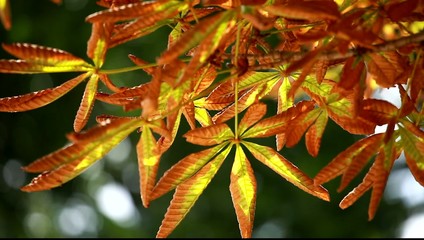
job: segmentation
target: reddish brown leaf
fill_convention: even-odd
[[[64,95],[74,88],[86,78],[90,75],[90,73],[86,73],[80,75],[77,77],[68,81],[57,87],[47,89],[18,96],[10,97],[0,98],[0,112],[15,112],[26,111],[38,108],[46,105],[56,100]]]
[[[420,162],[414,160],[409,154],[405,152],[405,156],[407,165],[412,174],[414,178],[418,183],[424,187],[424,168],[422,165],[422,163],[418,163]],[[421,148],[424,156],[424,144],[421,143]]]
[[[311,1],[305,0],[287,0],[282,2],[284,4],[278,4],[268,5],[264,7],[265,10],[275,15],[284,17],[292,19],[302,19],[314,21],[315,20],[322,20],[326,19],[331,20],[337,20],[340,16],[338,9],[338,5],[334,1],[322,0]]]
[[[14,56],[21,59],[32,63],[36,63],[41,65],[52,66],[80,66],[87,67],[91,68],[91,65],[87,63],[82,59],[60,49],[42,46],[34,44],[24,43],[20,43],[6,44],[2,43],[2,48]]]
[[[239,225],[241,236],[244,238],[252,238],[252,232],[254,219],[256,204],[256,179],[252,168],[249,161],[246,156],[239,144],[237,144],[235,157],[231,172],[230,179],[230,189],[232,201],[236,212],[237,218]]]
[[[91,23],[98,22],[114,22],[128,20],[130,19],[143,17],[151,15],[168,8],[174,6],[180,2],[178,1],[158,0],[156,1],[148,1],[133,3],[128,4],[120,6],[116,8],[112,8],[94,13],[86,17],[86,21]]]
[[[317,184],[323,184],[329,181],[346,172],[349,168],[349,167],[353,162],[356,157],[364,151],[366,151],[360,160],[369,159],[372,155],[376,153],[375,149],[370,151],[368,147],[373,144],[381,142],[384,138],[384,134],[376,134],[369,137],[362,139],[355,143],[345,150],[337,155],[332,161],[320,170],[314,178],[314,182]],[[348,180],[353,178],[355,171],[357,174],[359,167],[364,164],[358,164],[351,168],[350,173],[346,176],[347,180],[344,181],[348,183]]]
[[[139,171],[140,183],[140,189],[141,199],[144,207],[148,207],[150,203],[150,196],[156,181],[157,172],[159,167],[160,153],[154,137],[149,127],[145,125],[143,127],[142,133],[136,147],[137,151],[137,155]]]
[[[362,104],[362,108],[360,111],[360,115],[380,126],[389,123],[392,119],[396,117],[398,112],[398,108],[389,102],[385,100],[375,99],[365,99]]]
[[[158,238],[164,238],[168,236],[177,226],[183,219],[193,206],[194,204],[215,175],[225,159],[228,153],[231,148],[226,148],[226,154],[219,155],[210,161],[198,171],[191,177],[177,186],[173,197],[158,232],[156,236]]]
[[[184,134],[183,137],[185,137],[188,142],[199,145],[208,146],[218,144],[228,140],[234,137],[232,130],[225,123],[217,124],[205,127],[193,129]]]
[[[292,147],[296,145],[301,139],[307,130],[315,121],[320,115],[323,110],[319,108],[314,108],[316,109],[311,109],[298,115],[297,117],[290,122],[292,125],[291,127],[287,129],[286,134],[286,146],[288,147]]]
[[[365,65],[362,61],[357,61],[357,59],[353,57],[349,57],[351,58],[348,58],[343,66],[342,73],[338,86],[342,88],[347,90],[352,89],[355,85],[360,84],[362,77],[364,73]]]
[[[193,153],[185,157],[175,164],[165,172],[163,176],[159,179],[152,192],[149,200],[153,200],[167,193],[192,176],[212,159],[218,155],[225,155],[229,153],[229,147],[225,152],[221,152],[223,148],[228,144],[224,143],[214,147],[206,149],[202,151]]]
[[[259,102],[255,104],[254,104],[248,108],[245,114],[242,119],[238,125],[239,128],[238,131],[241,135],[250,127],[259,121],[266,113],[266,104]]]
[[[405,70],[404,68],[405,64],[404,59],[396,52],[385,52],[384,54],[372,53],[369,54],[370,59],[367,63],[368,70],[374,77],[378,84],[382,87],[388,88],[393,86],[397,82],[398,78]]]
[[[308,151],[310,155],[314,157],[318,156],[318,154],[321,144],[321,142],[325,128],[327,124],[328,119],[328,115],[326,111],[322,111],[321,113],[316,119],[314,123],[308,130],[305,135],[305,143]]]
[[[88,82],[85,89],[83,97],[76,115],[74,122],[74,128],[75,132],[78,132],[82,130],[85,126],[88,121],[89,118],[93,107],[97,90],[98,82],[98,75],[96,74],[92,74]]]
[[[401,21],[404,17],[408,17],[411,16],[412,12],[417,8],[419,0],[408,0],[406,1],[402,1],[396,2],[392,4],[389,3],[386,11],[388,15],[393,22]]]
[[[109,23],[105,23],[101,22],[97,23],[97,22],[92,24],[91,36],[87,43],[87,53],[86,51],[87,56],[93,60],[95,67],[99,68],[103,65],[104,59],[109,46],[109,40],[113,25]]]

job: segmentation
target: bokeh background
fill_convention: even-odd
[[[47,191],[31,193],[22,192],[18,189],[37,175],[24,173],[20,168],[36,159],[62,147],[67,143],[65,134],[71,132],[73,122],[84,88],[82,84],[60,99],[40,109],[18,113],[0,113],[0,237],[124,237],[153,238],[158,230],[172,195],[168,194],[152,202],[149,208],[143,208],[140,198],[136,153],[134,147],[138,137],[137,133],[132,134],[105,157],[79,176],[60,187]],[[332,202],[326,202],[311,196],[295,187],[251,157],[258,183],[258,194],[253,237],[424,237],[424,188],[414,181],[403,160],[398,160],[389,179],[384,196],[374,220],[368,222],[367,215],[370,191],[349,208],[342,211],[338,206],[339,201],[362,179],[364,172],[343,192],[337,193],[339,178],[324,185],[330,192]],[[92,26],[84,20],[86,16],[102,9],[92,0],[64,0],[60,6],[46,0],[11,0],[12,27],[9,32],[0,27],[0,43],[27,42],[62,49],[88,60],[86,56],[86,45]],[[228,158],[221,169],[192,209],[170,237],[240,237],[237,221],[231,201],[229,189],[229,176],[232,160]],[[349,135],[331,122],[325,132],[319,159],[308,156],[302,141],[296,148],[282,149],[280,153],[312,177],[335,156],[360,138]],[[132,65],[127,57],[130,52],[152,62],[166,46],[166,35],[171,29],[164,28],[146,37],[130,42],[111,50],[108,54],[104,68],[118,68]],[[0,97],[13,96],[56,86],[77,75],[56,73],[31,75],[13,74],[0,74]],[[160,168],[160,174],[188,153],[199,150],[179,137],[174,145],[163,157]],[[117,85],[137,85],[148,80],[142,71],[111,76]],[[113,114],[138,114],[125,112],[97,101],[92,116],[104,113]],[[276,109],[276,102],[269,99],[269,109]],[[0,58],[13,58],[1,49]],[[179,135],[189,128],[184,120]],[[261,140],[266,144],[274,144],[274,138]],[[95,124],[92,118],[88,126]]]

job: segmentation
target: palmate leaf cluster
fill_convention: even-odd
[[[254,221],[257,192],[254,172],[250,161],[259,161],[301,190],[325,201],[331,200],[323,184],[341,175],[340,191],[346,188],[366,166],[371,165],[361,183],[353,188],[340,203],[342,209],[352,206],[367,190],[371,191],[368,215],[370,221],[375,215],[393,164],[403,154],[409,169],[419,184],[424,185],[424,115],[423,111],[424,63],[422,55],[424,0],[397,1],[267,0],[165,0],[151,1],[129,0],[100,0],[96,2],[101,9],[85,18],[92,27],[86,53],[91,63],[64,50],[22,42],[16,43],[2,43],[2,48],[16,59],[0,59],[0,73],[5,74],[29,74],[71,72],[76,76],[58,86],[27,94],[0,98],[0,112],[22,112],[42,107],[60,98],[80,84],[85,84],[85,89],[74,119],[74,131],[66,134],[69,144],[36,160],[23,169],[28,172],[40,174],[20,189],[28,192],[48,190],[70,181],[103,157],[133,132],[139,135],[136,147],[139,171],[141,203],[148,208],[150,203],[168,192],[175,191],[156,237],[168,237],[185,217],[225,161],[232,161],[229,189],[242,237],[251,237]],[[361,136],[360,140],[338,154],[314,176],[309,176],[279,153],[282,148],[295,146],[304,138],[308,153],[314,157],[319,156],[320,147],[323,134],[330,120],[351,134]],[[141,46],[127,55],[134,65],[123,69],[103,69],[108,50],[150,34],[163,27],[170,28],[167,48],[151,63],[137,56],[146,46]],[[203,146],[203,150],[189,153],[160,176],[158,170],[162,155],[170,149],[180,128],[181,121],[186,121],[191,129],[182,135],[188,143]],[[109,76],[129,71],[144,71],[150,77],[137,86],[116,86]],[[134,117],[109,115],[92,116],[91,112],[96,101],[118,106],[127,112],[139,110],[140,114]],[[379,89],[397,87],[402,104],[398,107],[388,101],[374,98],[373,93]],[[0,18],[5,28],[9,30],[12,26],[8,1],[0,1]],[[279,102],[275,114],[266,118],[267,106],[263,100],[271,96]],[[266,146],[256,143],[255,138],[275,138],[275,146]],[[375,133],[376,126],[386,126],[386,132]],[[96,118],[97,125],[90,127],[87,123],[90,118]],[[100,91],[99,84],[104,84],[108,91]]]

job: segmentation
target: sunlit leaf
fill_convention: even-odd
[[[91,67],[91,65],[86,62],[82,59],[71,54],[65,51],[60,49],[42,46],[34,44],[26,43],[18,43],[8,44],[2,43],[3,49],[14,56],[25,61],[40,65],[61,67],[72,66]]]
[[[137,145],[137,156],[139,169],[140,185],[140,190],[142,202],[144,207],[148,207],[150,202],[150,195],[152,191],[156,181],[156,177],[159,164],[160,155],[158,149],[156,145],[156,141],[149,127],[148,128],[145,124],[142,129],[142,133]]]
[[[221,24],[226,24],[233,16],[235,12],[229,11],[225,11],[216,14],[205,19],[200,22],[187,32],[176,42],[165,51],[157,60],[158,64],[164,64],[170,62],[183,53],[194,47],[198,43],[208,36],[213,32],[217,30]]]
[[[325,128],[327,124],[328,118],[327,112],[326,111],[322,111],[310,128],[308,130],[305,135],[305,139],[306,145],[308,151],[311,156],[316,157],[318,154],[321,144],[321,142]]]
[[[73,143],[62,148],[33,162],[27,166],[22,168],[28,172],[42,172],[39,176],[35,177],[29,184],[20,189],[27,192],[47,190],[61,185],[77,176],[94,163],[104,157],[112,148],[116,146],[132,132],[140,126],[141,122],[137,119],[125,119],[117,119],[105,125],[100,125],[94,130],[98,133],[93,141],[87,142],[85,141]],[[89,129],[85,134],[91,134]]]
[[[223,142],[224,141],[228,140],[234,136],[234,135],[231,129],[226,124],[222,123],[218,124],[217,124],[205,127],[193,129],[184,134],[183,137],[185,137],[187,141],[191,143],[200,145],[207,146],[218,144]]]
[[[384,134],[376,134],[371,136],[361,139],[339,154],[329,163],[318,172],[314,178],[314,182],[317,184],[322,184],[327,182],[333,179],[342,174],[345,179],[339,188],[339,191],[344,188],[344,186],[354,178],[365,165],[372,156],[376,154],[376,148],[369,148],[369,146],[374,145],[379,146],[384,137]]]
[[[184,218],[189,211],[207,186],[215,175],[231,149],[230,147],[227,147],[222,154],[217,155],[214,159],[211,160],[198,171],[191,177],[178,185],[166,213],[156,237],[161,238],[167,237]]]
[[[181,183],[191,177],[205,165],[213,158],[219,155],[224,155],[228,154],[229,148],[224,151],[220,151],[229,143],[223,143],[221,144],[204,150],[199,152],[193,153],[185,157],[175,164],[169,169],[163,175],[159,180],[155,186],[151,194],[150,199],[153,200],[172,190]]]
[[[312,102],[306,101],[302,101],[295,106],[286,110],[286,111],[267,118],[261,120],[241,135],[244,138],[255,138],[272,136],[278,133],[284,132],[289,126],[291,120],[304,111],[308,111],[314,107]]]
[[[86,86],[83,97],[76,115],[74,122],[74,128],[75,132],[78,132],[82,130],[85,126],[88,121],[89,118],[94,105],[95,98],[97,90],[98,82],[98,75],[96,74],[92,74]]]
[[[240,230],[241,236],[244,238],[250,238],[252,233],[254,218],[256,203],[256,179],[255,177],[249,161],[243,151],[239,143],[236,147],[236,152],[234,161],[231,172],[230,179],[230,189],[233,205],[235,209]]]
[[[3,26],[6,30],[10,30],[12,25],[11,20],[10,7],[9,0],[0,0],[0,20]]]
[[[107,52],[110,35],[112,29],[112,25],[110,24],[104,23],[100,22],[102,23],[93,23],[92,25],[92,29],[90,39],[88,40],[87,47],[87,56],[91,58],[93,61],[95,66],[99,68],[103,65],[104,60],[106,52]]]
[[[242,134],[250,127],[254,124],[258,122],[266,113],[266,104],[259,102],[255,104],[248,108],[245,114],[242,119],[238,125],[239,129],[238,130],[240,134]]]
[[[318,0],[314,1],[300,0],[287,0],[280,4],[269,5],[264,7],[264,9],[276,15],[293,19],[318,20],[327,19],[331,20],[335,20],[339,18],[340,14],[338,10],[338,5],[334,1]]]
[[[91,74],[89,73],[85,73],[73,79],[67,81],[58,87],[46,89],[39,91],[26,94],[18,96],[10,97],[0,98],[0,111],[5,112],[13,112],[26,111],[38,108],[46,105],[56,100],[64,95],[74,88]]]
[[[304,191],[312,195],[327,201],[329,201],[329,195],[327,190],[320,185],[314,185],[314,181],[309,177],[302,171],[289,161],[282,156],[277,152],[271,148],[266,146],[262,146],[251,142],[243,141],[243,143],[253,155],[257,159],[277,173],[288,181]]]

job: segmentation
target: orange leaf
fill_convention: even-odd
[[[114,22],[127,20],[135,18],[139,18],[154,14],[160,11],[166,10],[168,8],[180,3],[179,1],[158,0],[156,1],[147,1],[135,3],[127,4],[116,8],[112,8],[94,13],[87,16],[85,20],[92,23],[97,22]]]
[[[236,144],[236,153],[234,162],[232,168],[230,178],[230,189],[233,205],[235,209],[240,230],[242,238],[251,238],[253,226],[256,203],[256,180],[250,163],[239,144]]]
[[[405,151],[405,156],[407,165],[416,181],[424,187],[424,168],[423,164],[416,161],[406,152]],[[424,156],[424,144],[422,143],[420,143],[421,149],[423,150],[421,150]]]
[[[355,57],[351,57],[346,60],[346,61],[343,67],[342,72],[338,86],[346,90],[352,89],[355,85],[360,84],[361,79],[363,74],[364,74],[365,65],[362,61],[356,62],[356,58]]]
[[[270,168],[278,174],[297,187],[310,194],[326,201],[329,201],[329,196],[328,192],[325,188],[320,185],[314,184],[314,181],[309,177],[305,173],[299,169],[293,164],[273,149],[269,147],[256,144],[251,142],[243,141],[243,143],[253,155],[257,159]]]
[[[220,154],[210,161],[198,171],[191,177],[185,181],[178,185],[166,213],[159,230],[155,238],[164,238],[168,236],[177,226],[183,219],[190,210],[199,197],[215,175],[225,159],[231,148],[229,147],[225,150],[225,154]]]
[[[258,122],[266,113],[266,104],[259,102],[255,104],[254,104],[248,108],[245,114],[240,122],[238,126],[239,128],[238,130],[240,134],[242,134],[250,127],[254,124]]]
[[[366,119],[371,121],[375,123],[380,126],[389,123],[393,118],[397,117],[398,109],[398,108],[391,103],[385,100],[375,99],[365,99],[364,101],[363,99],[362,107],[360,115],[361,115],[367,118]]]
[[[328,120],[328,115],[326,111],[322,111],[321,113],[316,119],[314,123],[308,130],[305,135],[305,143],[308,151],[311,156],[316,157],[318,154],[321,144],[322,137]]]
[[[404,68],[405,64],[405,60],[396,52],[385,52],[384,55],[376,53],[371,53],[368,55],[370,59],[367,63],[368,70],[374,77],[376,81],[381,87],[385,87],[387,88],[391,87],[396,83],[398,83],[397,79],[405,70]]]
[[[11,22],[10,5],[9,0],[0,0],[0,21],[2,22],[3,26],[6,30],[10,30],[11,28]]]
[[[97,23],[97,22],[92,24],[92,29],[90,38],[87,43],[87,56],[93,60],[95,67],[99,68],[103,65],[104,59],[109,46],[109,40],[113,25],[109,23],[102,23],[104,22]]]
[[[375,153],[375,149],[370,151],[368,147],[374,144],[379,143],[384,139],[384,134],[380,133],[362,139],[355,143],[345,150],[337,155],[333,160],[320,170],[314,178],[314,182],[317,184],[321,184],[325,183],[346,172],[346,171],[350,171],[350,173],[346,175],[346,179],[352,179],[355,174],[358,170],[362,164],[352,165],[357,167],[352,167],[351,170],[348,170],[351,164],[355,161],[356,157],[360,155],[364,152],[360,160],[368,159]],[[344,181],[347,182],[348,180]]]
[[[83,97],[75,118],[74,123],[74,128],[75,132],[78,132],[82,130],[85,126],[88,121],[90,115],[93,107],[97,90],[98,82],[98,75],[96,74],[92,74],[88,82],[85,89]]]
[[[140,138],[136,147],[137,151],[138,164],[139,168],[140,186],[140,190],[142,202],[144,207],[148,207],[150,203],[150,196],[152,191],[155,184],[159,163],[160,158],[160,154],[157,146],[156,141],[149,127],[143,125],[142,133]]]
[[[202,151],[190,154],[182,159],[165,172],[163,176],[159,180],[155,186],[150,196],[150,200],[153,200],[167,193],[186,180],[191,177],[212,159],[218,155],[227,155],[230,148],[226,148],[228,149],[224,151],[221,150],[228,144],[224,143],[214,147],[206,149]]]
[[[326,19],[331,20],[337,20],[340,16],[338,9],[338,5],[334,1],[322,0],[309,1],[307,0],[287,0],[280,4],[268,5],[264,7],[265,10],[275,15],[293,19],[316,20],[322,20]]]
[[[66,94],[80,83],[87,77],[91,74],[90,73],[86,73],[80,75],[77,77],[68,81],[57,87],[43,90],[23,95],[11,97],[0,98],[0,112],[11,112],[26,111],[38,108],[46,105],[56,100]]]
[[[6,44],[2,43],[3,49],[16,57],[31,63],[36,63],[41,65],[52,66],[78,66],[91,68],[91,65],[87,63],[82,59],[60,49],[42,46],[34,44],[24,43],[20,43]]]
[[[185,137],[188,142],[199,145],[208,146],[218,144],[228,140],[234,137],[232,130],[224,123],[219,123],[221,124],[217,124],[205,127],[193,129],[184,134],[183,137]]]
[[[286,146],[288,147],[292,147],[296,145],[301,139],[307,130],[315,121],[321,114],[323,110],[320,108],[316,108],[300,114],[297,117],[291,121],[291,127],[287,129],[286,134]]]

